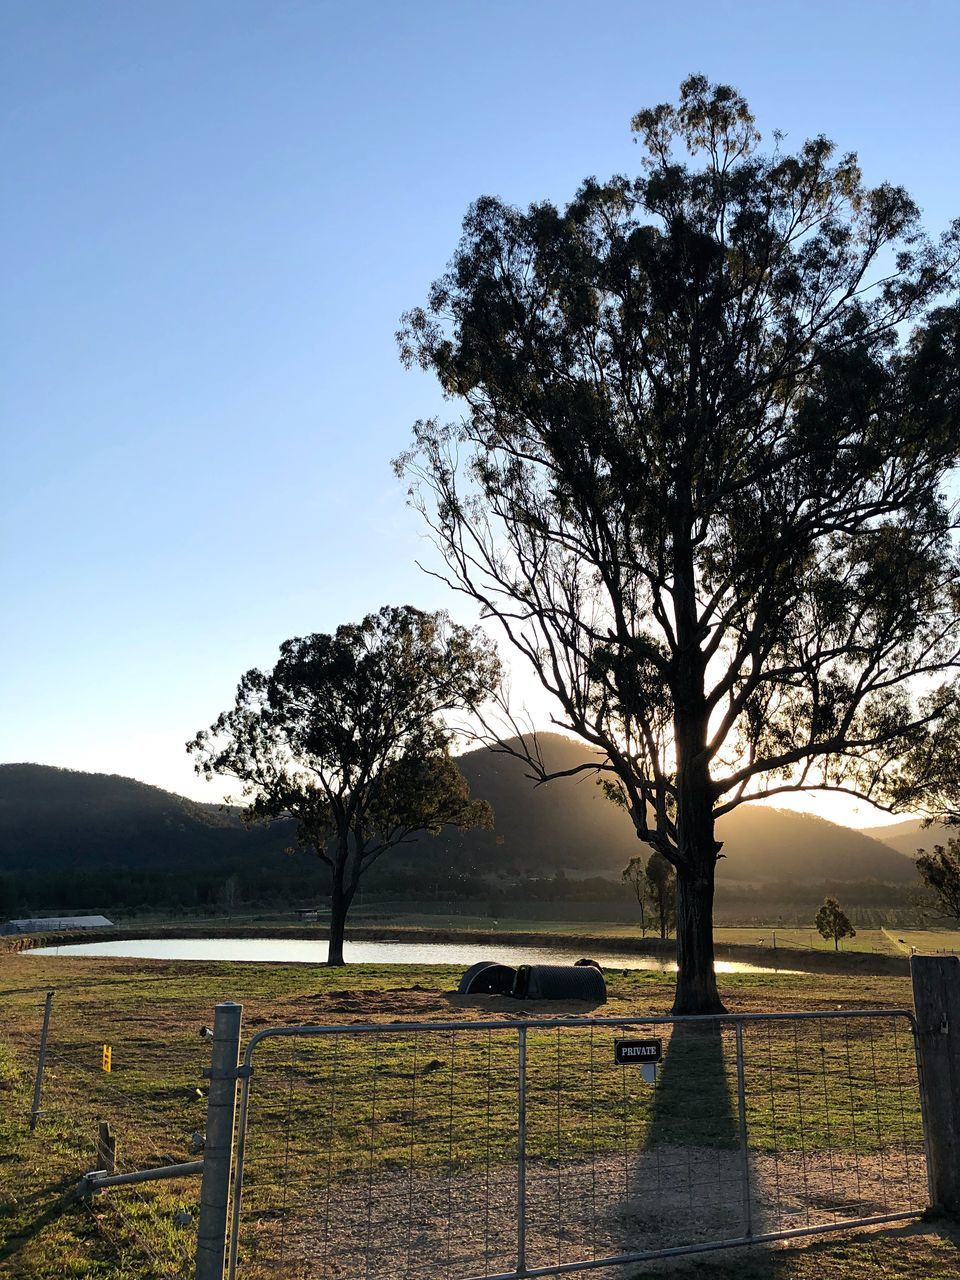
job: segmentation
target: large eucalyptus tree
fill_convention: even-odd
[[[960,444],[960,316],[955,297],[960,225],[933,241],[922,232],[917,207],[900,186],[865,186],[855,155],[839,155],[825,137],[764,153],[749,106],[735,90],[694,75],[682,84],[678,103],[639,112],[632,125],[645,153],[641,176],[586,180],[566,208],[540,203],[523,211],[486,196],[470,207],[454,260],[399,333],[403,358],[432,371],[463,415],[456,423],[418,422],[413,448],[397,462],[446,559],[448,581],[497,619],[558,703],[557,721],[598,749],[608,792],[627,806],[639,837],[672,862],[678,875],[678,1014],[720,1010],[713,963],[712,918],[718,817],[750,799],[818,789],[847,792],[893,810],[939,805],[955,781],[960,586],[947,482]]]

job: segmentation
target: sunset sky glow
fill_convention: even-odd
[[[389,461],[407,445],[413,419],[446,410],[429,378],[402,370],[393,338],[402,311],[418,303],[450,257],[469,201],[490,192],[516,203],[569,197],[583,176],[633,170],[640,160],[628,127],[636,109],[672,98],[690,70],[733,83],[747,95],[765,135],[780,127],[789,146],[818,131],[859,152],[867,181],[901,181],[915,196],[933,233],[960,212],[958,45],[960,9],[954,2],[777,5],[696,0],[683,6],[550,0],[342,4],[235,0],[144,3],[8,0],[0,14],[0,98],[7,199],[3,200],[4,294],[0,398],[4,484],[0,554],[7,618],[0,640],[0,758],[125,774],[209,801],[219,792],[194,776],[182,744],[228,704],[243,669],[272,664],[282,639],[352,621],[387,602],[446,608],[469,621],[458,600],[414,565],[431,554]],[[881,820],[868,806],[819,798],[805,804],[823,816],[866,826]],[[527,689],[537,720],[546,714]]]

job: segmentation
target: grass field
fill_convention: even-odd
[[[394,921],[377,921],[404,929],[475,931],[489,933],[494,926],[498,935],[508,939],[513,934],[541,934],[627,941],[634,943],[641,939],[636,923],[584,920],[573,924],[569,921],[516,917],[505,918],[492,922],[489,917],[462,915],[421,914],[400,916]],[[912,946],[921,951],[960,950],[960,930],[907,930],[898,927],[858,928],[855,938],[841,939],[839,949],[841,953],[898,956],[909,955]],[[820,953],[834,953],[834,941],[822,938],[815,928],[782,927],[776,924],[738,926],[717,925],[713,931],[717,947],[747,946],[771,951],[783,949]],[[656,943],[656,936],[648,932],[646,939],[651,945]]]
[[[953,929],[929,930],[890,929],[885,931],[890,939],[900,950],[908,953],[913,949],[927,954],[943,952],[952,953],[960,953],[960,930]]]
[[[720,926],[714,929],[717,946],[749,946],[771,950],[778,949],[823,952],[834,952],[833,942],[822,938],[814,928],[782,928],[776,925],[742,926]],[[636,942],[640,932],[634,923],[585,920],[574,925],[569,922],[520,918],[508,918],[496,921],[497,932],[501,935],[537,933],[566,936],[574,933],[579,936]],[[905,950],[882,928],[858,929],[856,937],[840,941],[840,950],[845,952],[890,955],[909,954],[909,945]],[[475,930],[489,933],[492,921],[484,917],[419,915],[399,918],[396,925],[406,928]],[[960,946],[960,932],[953,934],[936,934],[937,938],[952,938],[955,946]],[[926,944],[937,949],[950,944],[939,941]],[[913,937],[925,938],[926,934],[914,930]],[[647,941],[654,944],[656,937],[648,932]],[[905,936],[901,930],[894,936]]]
[[[203,1127],[204,1102],[196,1093],[208,1049],[197,1033],[219,998],[242,1001],[246,1032],[277,1023],[466,1019],[478,1013],[450,994],[460,973],[450,968],[358,967],[333,972],[311,967],[79,959],[0,953],[0,1275],[22,1280],[64,1276],[125,1280],[186,1276],[196,1222],[197,1181],[160,1183],[108,1193],[87,1206],[70,1198],[78,1176],[91,1166],[97,1115],[109,1119],[119,1140],[121,1161],[131,1166],[192,1158],[190,1135]],[[295,1169],[301,1182],[343,1175],[359,1160],[368,1177],[388,1180],[405,1168],[408,1092],[413,1088],[424,1137],[416,1162],[420,1170],[497,1161],[479,1113],[462,1104],[471,1083],[509,1071],[512,1049],[467,1032],[454,1044],[449,1035],[395,1047],[388,1062],[362,1062],[377,1050],[368,1044],[354,1060],[353,1095],[346,1110],[327,1101],[342,1074],[319,1044],[264,1053],[251,1130],[251,1195],[270,1194],[266,1170]],[[552,1111],[551,1073],[567,1083],[570,1100],[563,1117],[565,1153],[593,1158],[595,1169],[616,1155],[619,1128],[593,1124],[597,1116],[620,1115],[645,1142],[666,1151],[693,1139],[718,1150],[734,1145],[729,1058],[715,1040],[666,1046],[673,1084],[665,1068],[660,1095],[676,1102],[657,1111],[640,1088],[621,1098],[615,1078],[593,1066],[593,1046],[586,1038],[549,1031],[531,1037],[530,1067],[533,1084],[529,1101],[531,1157],[551,1169],[559,1119]],[[918,1226],[873,1236],[844,1237],[807,1246],[757,1250],[734,1261],[695,1261],[696,1274],[776,1280],[883,1277],[888,1280],[960,1275],[960,1253],[949,1231]],[[773,1117],[757,1103],[749,1115],[751,1149],[759,1163],[776,1147],[788,1163],[803,1143],[830,1140],[868,1162],[877,1156],[877,1134],[867,1125],[848,1124],[826,1090],[826,1079],[850,1052],[857,1077],[868,1071],[868,1043],[826,1043],[818,1060],[824,1081],[813,1071],[793,1097],[797,1048],[784,1039],[766,1057],[748,1058],[748,1096],[760,1099],[771,1075],[778,1101]],[[802,975],[724,975],[724,997],[731,1011],[908,1005],[909,980],[822,973],[813,978]],[[656,972],[610,973],[607,1016],[650,1016],[669,1009],[672,982]],[[35,1134],[26,1129],[43,991],[56,988],[42,1118]],[[917,1117],[886,1084],[868,1100],[879,1121],[915,1138]],[[461,1122],[449,1147],[444,1119],[455,1088]],[[102,1043],[113,1048],[113,1071],[100,1070]],[[270,1205],[262,1212],[265,1239],[272,1229]],[[374,1097],[364,1093],[361,1080],[376,1080]],[[274,1265],[262,1275],[300,1274]],[[415,1051],[422,1055],[412,1074],[405,1065]],[[572,1083],[592,1082],[589,1098]],[[498,1099],[486,1101],[496,1120]],[[456,1052],[456,1072],[446,1058]]]
[[[426,934],[451,932],[489,936],[493,931],[502,939],[535,935],[573,940],[619,941],[633,945],[644,942],[655,950],[659,939],[649,931],[642,940],[636,921],[550,919],[518,914],[495,919],[485,915],[433,912],[385,914],[372,906],[351,916],[354,937],[364,929],[386,930],[404,936],[415,930]],[[900,926],[859,927],[855,937],[840,940],[840,953],[898,957],[909,956],[912,948],[925,952],[960,951],[960,929],[919,929]],[[317,926],[286,913],[282,915],[219,916],[207,918],[132,917],[120,926],[142,932],[216,932],[227,929],[256,931],[274,936],[312,932]],[[814,927],[785,927],[776,923],[741,925],[715,925],[715,941],[719,948],[745,946],[772,953],[782,950],[831,955],[835,949],[832,940],[822,938]]]

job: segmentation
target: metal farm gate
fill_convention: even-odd
[[[616,1275],[628,1263],[915,1217],[930,1203],[914,1019],[907,1011],[864,1010],[681,1018],[583,1018],[281,1027],[260,1030],[250,1039],[240,1068],[212,1072],[228,1091],[242,1079],[227,1245],[229,1278],[256,1278],[511,1280],[608,1268]],[[207,1163],[221,1162],[229,1170],[234,1106],[227,1105],[223,1142],[208,1130]],[[204,1248],[222,1251],[222,1240],[204,1241],[202,1229],[197,1274],[204,1278]]]

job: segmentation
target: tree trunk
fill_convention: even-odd
[[[331,911],[329,931],[328,954],[327,963],[328,967],[341,966],[345,964],[343,949],[347,907],[343,898],[333,894],[331,902]]]
[[[717,988],[714,962],[713,915],[716,863],[721,844],[716,841],[711,782],[703,754],[695,749],[705,730],[705,722],[695,725],[693,734],[678,734],[677,832],[678,838],[677,883],[677,944],[678,976],[673,1013],[679,1015],[712,1014],[725,1012]]]
[[[699,1015],[725,1012],[716,985],[713,940],[713,908],[716,861],[721,845],[715,840],[714,797],[707,747],[710,713],[705,692],[706,661],[701,646],[704,634],[699,614],[693,543],[692,479],[682,470],[678,475],[679,502],[674,540],[674,562],[677,654],[674,684],[674,733],[676,757],[677,931],[678,976],[673,1011],[675,1015]]]
[[[715,861],[711,862],[691,874],[685,869],[678,873],[677,892],[677,948],[678,974],[673,1013],[679,1015],[719,1013],[725,1011],[717,989],[714,964],[713,915]]]
[[[341,849],[333,872],[331,891],[331,908],[327,963],[328,967],[345,965],[343,951],[346,919],[355,888],[346,875],[346,862],[350,851]]]

